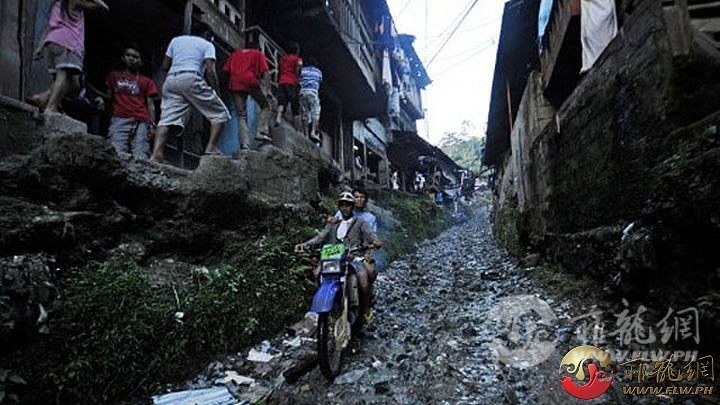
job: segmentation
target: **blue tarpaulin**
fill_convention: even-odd
[[[539,9],[538,22],[538,39],[542,38],[544,34],[546,29],[552,12],[554,0],[541,0]]]

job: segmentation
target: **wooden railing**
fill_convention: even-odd
[[[263,30],[258,26],[252,26],[243,31],[246,38],[251,38],[257,41],[261,50],[265,55],[267,59],[269,67],[269,81],[266,85],[270,87],[272,90],[276,90],[278,86],[280,62],[281,57],[285,55],[285,51]]]
[[[243,29],[244,21],[243,15],[241,11],[237,10],[228,0],[205,0],[212,4],[219,10],[221,14],[225,15],[235,27],[241,30]]]
[[[373,37],[370,31],[370,27],[360,6],[359,1],[355,0],[326,0],[325,5],[329,13],[333,18],[337,28],[348,48],[358,62],[367,80],[373,89],[375,89],[375,78],[377,71],[377,58],[375,53]]]
[[[227,0],[191,0],[186,3],[184,19],[184,32],[190,34],[193,18],[197,16],[196,11],[200,10],[199,19],[208,25],[217,36],[234,49],[242,46],[241,34],[244,26],[244,14],[238,10]]]
[[[557,0],[544,34],[540,57],[542,66],[544,83],[547,85],[554,70],[556,62],[564,40],[566,32],[572,18],[580,15],[580,6],[578,0]]]

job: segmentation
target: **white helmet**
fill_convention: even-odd
[[[354,203],[354,197],[352,193],[345,191],[340,194],[338,199],[338,203],[345,201],[346,202]]]

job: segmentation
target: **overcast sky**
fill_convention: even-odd
[[[484,136],[488,110],[497,43],[505,0],[479,0],[457,31],[429,66],[428,62],[432,58],[457,22],[475,0],[388,0],[398,31],[416,36],[415,49],[427,68],[432,82],[423,96],[424,106],[427,110],[427,122],[418,120],[418,133],[436,145],[446,132],[459,131],[463,120],[470,120],[474,126],[476,134]],[[426,130],[429,126],[429,138]]]

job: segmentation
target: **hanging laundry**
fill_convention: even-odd
[[[617,20],[615,12],[615,0],[581,0],[581,31],[582,53],[582,66],[581,73],[590,69],[600,55],[617,33]]]
[[[539,8],[538,21],[538,42],[540,43],[545,33],[553,8],[554,0],[541,0]]]
[[[389,50],[384,48],[383,53],[382,76],[383,84],[388,86],[392,86],[393,82],[393,76],[390,57]]]

